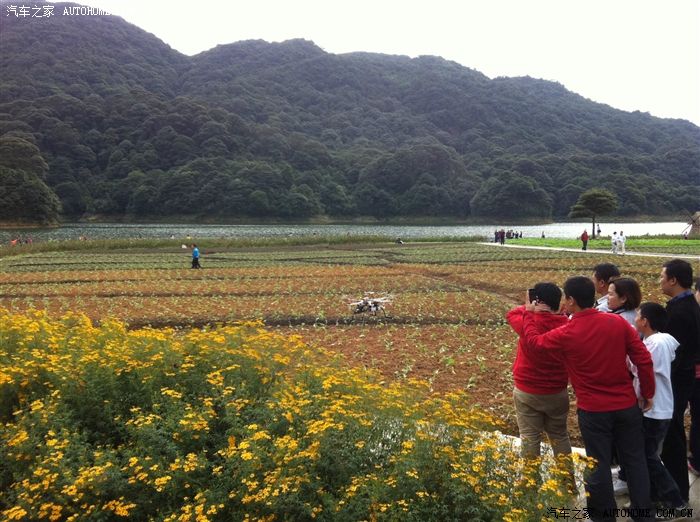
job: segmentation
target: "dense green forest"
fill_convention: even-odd
[[[282,42],[246,41],[220,46],[192,57],[183,56],[149,33],[115,16],[62,16],[64,8],[75,4],[56,4],[52,18],[0,17],[0,221],[75,219],[92,214],[114,218],[161,219],[166,217],[307,219],[321,214],[341,219],[359,216],[438,216],[500,218],[548,218],[566,215],[581,193],[593,187],[605,187],[618,196],[618,215],[667,215],[700,208],[700,128],[688,121],[660,119],[641,112],[628,113],[586,99],[553,82],[524,77],[491,79],[476,71],[435,56],[408,57],[363,53],[333,55],[304,39]]]

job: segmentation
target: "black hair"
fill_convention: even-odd
[[[534,287],[538,301],[548,305],[555,313],[558,312],[562,295],[562,291],[556,284],[549,282],[541,282],[534,285]]]
[[[677,283],[683,288],[688,289],[692,287],[693,275],[692,265],[688,262],[684,260],[676,258],[665,262],[662,266],[666,269],[666,279],[676,279]]]
[[[607,262],[596,265],[593,270],[595,277],[599,280],[605,281],[606,283],[610,283],[612,278],[620,276],[620,272],[619,268],[615,265]]]
[[[566,297],[573,297],[577,304],[582,309],[592,308],[595,302],[595,288],[594,284],[590,278],[583,276],[572,276],[567,279],[564,285],[564,293]]]
[[[696,291],[700,291],[700,278],[698,278],[695,283],[695,289]]]
[[[614,285],[615,292],[618,296],[627,298],[622,307],[626,310],[632,310],[637,308],[640,304],[642,299],[642,295],[640,287],[636,280],[628,277],[614,278],[610,283],[610,284]]]
[[[647,320],[651,329],[655,331],[662,331],[666,325],[667,319],[667,312],[663,305],[652,302],[645,302],[640,305],[639,310],[640,317]]]

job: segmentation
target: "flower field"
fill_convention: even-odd
[[[663,302],[657,282],[663,258],[615,257],[588,253],[510,249],[467,243],[374,244],[238,250],[201,247],[203,270],[190,270],[187,250],[48,252],[0,259],[0,445],[0,520],[420,520],[546,520],[546,507],[573,506],[557,463],[548,462],[539,478],[493,429],[515,434],[511,368],[518,338],[502,320],[506,311],[520,303],[525,289],[544,279],[560,284],[571,274],[590,274],[595,263],[612,261],[641,284],[645,300]],[[359,298],[366,292],[386,292],[396,296],[386,309],[392,317],[352,321],[346,298]],[[576,442],[577,429],[572,415],[570,428]]]

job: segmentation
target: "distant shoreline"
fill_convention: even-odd
[[[532,219],[522,220],[506,218],[473,218],[462,220],[438,217],[377,219],[370,217],[339,219],[322,218],[303,220],[246,219],[230,220],[206,219],[187,218],[182,216],[174,216],[151,220],[119,219],[112,216],[93,216],[87,219],[71,220],[66,220],[58,224],[46,225],[11,222],[0,222],[0,229],[56,228],[65,225],[95,224],[136,225],[261,225],[353,225],[361,224],[405,226],[469,226],[492,225],[496,223],[506,223],[510,226],[531,226],[574,223],[579,223],[583,225],[590,224],[591,220],[554,219],[550,220]],[[631,217],[603,216],[595,222],[604,225],[611,223],[656,223],[686,221],[686,217],[675,215],[669,216],[635,216]]]

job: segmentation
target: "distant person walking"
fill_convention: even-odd
[[[195,244],[192,244],[192,269],[200,269],[201,267],[199,260],[200,254],[199,250]]]
[[[587,250],[587,245],[589,237],[587,231],[587,229],[584,229],[583,233],[580,238],[583,244],[582,250],[585,251]]]
[[[620,231],[620,233],[617,239],[617,253],[622,253],[620,254],[625,255],[625,248],[626,238],[624,235],[623,231]]]
[[[596,232],[599,237],[601,233],[601,230],[600,225],[597,225],[597,229]]]
[[[500,243],[502,245],[506,244],[505,243],[505,230],[503,229],[501,229],[499,233]]]
[[[612,248],[611,249],[611,253],[616,254],[617,252],[617,244],[618,236],[616,231],[614,231],[611,240],[611,244]]]

